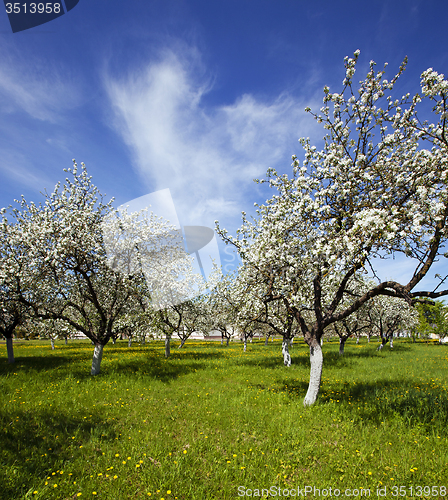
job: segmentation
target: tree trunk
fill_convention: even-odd
[[[390,348],[393,349],[393,335],[390,339]]]
[[[221,346],[222,346],[224,341],[224,337],[222,337],[221,340]]]
[[[228,346],[229,345],[230,337],[231,336],[227,337],[226,342],[226,346]]]
[[[264,343],[265,346],[268,345],[269,336],[266,336],[265,341],[265,345]]]
[[[6,337],[7,354],[8,358],[8,362],[12,364],[13,363],[15,362],[13,348],[13,339],[12,337],[8,337],[7,339]]]
[[[116,342],[116,338],[112,338],[112,342],[114,346]]]
[[[128,347],[132,347],[132,339],[130,336],[128,339]]]
[[[141,345],[145,345],[145,337],[144,335],[141,341]]]
[[[320,346],[323,346],[323,338],[321,338],[320,341]]]
[[[103,352],[103,345],[98,343],[99,344],[95,344],[93,357],[92,362],[91,375],[98,375],[100,372],[100,368]]]
[[[51,349],[54,350],[55,348],[55,346],[54,339],[51,339]]]
[[[69,338],[65,337],[65,345],[68,345],[68,339]]]
[[[359,339],[360,341],[359,335],[356,340],[356,344],[358,345],[359,343]]]
[[[178,348],[179,348],[179,349],[183,347],[186,341],[186,339],[181,339],[181,342]]]
[[[248,338],[244,337],[244,352],[246,352],[247,346],[247,339]]]
[[[293,343],[294,337],[291,337],[290,342],[290,347],[294,346],[293,345]]]
[[[167,334],[165,338],[165,356],[167,359],[170,355],[170,336]]]
[[[282,344],[282,352],[284,360],[284,365],[288,367],[292,366],[291,365],[291,357],[289,353],[289,339],[285,338],[284,337]]]
[[[310,342],[310,379],[308,389],[305,397],[303,403],[305,407],[311,405],[315,403],[319,392],[320,387],[323,363],[323,356],[321,347],[320,343],[317,338],[313,337]]]
[[[339,356],[343,356],[344,352],[344,350],[346,339],[344,339],[340,338],[339,352]]]

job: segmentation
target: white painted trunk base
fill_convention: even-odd
[[[341,357],[344,354],[345,340],[343,342],[342,339],[340,339],[339,354]]]
[[[390,342],[390,348],[393,349],[393,337],[391,337]]]
[[[165,356],[167,359],[170,355],[170,336],[168,335],[166,335],[165,340]]]
[[[132,347],[132,340],[130,337],[128,340],[128,347]]]
[[[13,363],[15,362],[13,350],[13,341],[12,337],[6,339],[7,350],[8,362],[12,364]]]
[[[55,346],[54,339],[51,339],[51,349],[54,350],[55,348]]]
[[[104,346],[100,344],[95,344],[93,357],[92,362],[91,375],[96,375],[100,373],[100,368],[103,352],[103,348]]]
[[[316,402],[320,387],[323,363],[323,356],[321,347],[319,342],[315,340],[314,345],[310,346],[310,379],[308,389],[303,403],[305,407],[313,404]]]
[[[247,340],[248,339],[244,338],[244,352],[246,352],[247,346]]]
[[[292,366],[291,365],[291,357],[289,353],[289,345],[290,341],[288,339],[284,339],[282,343],[282,350],[284,365],[288,367]]]

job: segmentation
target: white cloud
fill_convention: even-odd
[[[120,79],[107,73],[104,78],[106,89],[115,113],[115,127],[132,151],[136,167],[150,190],[170,188],[177,209],[183,223],[211,225],[214,219],[225,220],[235,217],[235,222],[239,219],[241,210],[253,205],[254,198],[252,178],[263,177],[269,166],[288,168],[291,154],[298,152],[300,147],[297,141],[300,136],[307,135],[314,122],[302,109],[310,102],[301,102],[286,93],[269,99],[261,100],[252,95],[243,95],[232,104],[212,106],[204,104],[204,96],[212,91],[212,79],[206,76],[197,51],[191,50],[177,52],[165,50],[157,60],[149,62],[146,67]]]
[[[8,113],[13,112],[19,109],[24,111],[32,117],[43,121],[56,122],[60,111],[71,109],[79,104],[81,96],[77,87],[71,80],[70,71],[66,68],[57,69],[47,62],[35,57],[32,61],[23,61],[19,54],[14,53],[14,59],[4,47],[0,54],[0,94],[2,111]]]
[[[39,171],[26,156],[18,152],[14,152],[9,150],[1,150],[2,158],[0,169],[1,174],[13,180],[20,185],[29,189],[34,189],[38,186],[43,188],[46,186],[53,187],[54,183],[46,174]],[[15,194],[14,198],[20,198],[19,194]]]

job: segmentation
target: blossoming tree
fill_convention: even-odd
[[[344,320],[378,294],[401,298],[411,304],[421,297],[436,298],[448,294],[448,290],[439,285],[435,289],[418,290],[419,285],[435,261],[444,254],[443,246],[447,238],[448,197],[447,193],[448,159],[448,79],[429,68],[421,76],[421,92],[411,97],[407,94],[399,98],[392,97],[391,92],[406,66],[406,60],[392,80],[384,79],[385,69],[376,72],[373,60],[365,79],[356,86],[353,81],[359,54],[357,50],[352,58],[345,57],[345,75],[340,93],[332,93],[328,87],[324,88],[323,108],[314,117],[327,130],[321,151],[312,145],[308,139],[300,140],[305,152],[303,164],[294,155],[292,176],[280,175],[273,169],[268,170],[266,182],[278,192],[263,205],[258,206],[256,219],[250,221],[243,212],[243,222],[234,238],[216,224],[223,240],[236,246],[244,266],[255,268],[263,276],[264,296],[270,300],[280,300],[295,317],[310,348],[310,381],[303,405],[313,405],[319,393],[323,362],[320,340],[326,328],[335,322]],[[415,266],[412,276],[405,282],[380,279],[359,297],[350,296],[349,284],[353,277],[366,270],[374,273],[376,256],[386,258],[399,253],[414,260]],[[418,112],[420,103],[429,99],[433,104],[434,123],[422,121]],[[307,319],[302,311],[311,309],[314,314]]]
[[[27,203],[22,197],[19,209],[14,209],[12,213],[15,220],[15,246],[26,250],[27,264],[21,271],[20,279],[38,284],[35,294],[17,292],[20,303],[31,309],[34,317],[44,320],[61,320],[83,333],[93,342],[94,346],[91,375],[99,374],[103,349],[114,333],[118,320],[138,307],[144,279],[142,266],[138,267],[135,262],[144,263],[149,268],[151,291],[159,302],[164,300],[164,288],[160,281],[166,280],[167,267],[172,276],[176,258],[182,253],[175,242],[179,239],[173,232],[173,226],[152,214],[114,214],[111,202],[104,204],[102,198],[83,164],[80,173],[75,162],[71,172],[74,180],[67,179],[62,188],[59,182],[52,195],[46,194],[44,204]],[[115,251],[109,251],[112,244]]]

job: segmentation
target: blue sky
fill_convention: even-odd
[[[253,177],[263,177],[269,166],[290,173],[291,154],[300,154],[299,136],[308,136],[317,146],[324,132],[303,109],[308,106],[317,111],[321,106],[324,84],[337,91],[344,77],[343,58],[360,48],[359,80],[371,59],[381,67],[387,60],[391,76],[407,54],[410,64],[396,88],[398,93],[418,90],[420,73],[429,67],[448,74],[447,24],[448,4],[445,0],[302,1],[298,0],[156,0],[81,0],[73,10],[54,21],[13,35],[6,13],[0,15],[0,206],[7,206],[23,194],[27,200],[39,201],[45,188],[51,192],[57,181],[66,178],[62,168],[70,168],[72,158],[85,163],[95,183],[108,198],[115,197],[116,205],[157,190],[169,187],[181,225],[205,225],[213,228],[215,218],[233,234],[239,224],[241,211],[253,212],[253,202],[263,202],[270,193],[252,182]],[[410,264],[400,260],[380,267],[384,277],[405,278],[411,270]],[[232,268],[231,257],[221,252],[222,262]]]

